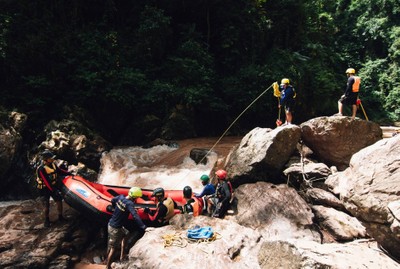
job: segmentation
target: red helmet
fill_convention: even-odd
[[[224,170],[221,169],[217,171],[216,172],[215,174],[217,175],[218,179],[225,180],[226,176],[227,176],[227,172]]]

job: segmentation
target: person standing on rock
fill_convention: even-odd
[[[48,150],[44,150],[41,154],[42,162],[36,171],[36,175],[37,187],[44,209],[44,227],[50,227],[50,220],[49,216],[50,206],[50,197],[52,197],[57,204],[58,216],[58,220],[61,221],[65,220],[62,214],[63,210],[62,197],[60,192],[58,189],[58,185],[57,180],[59,180],[59,176],[65,175],[63,176],[71,175],[71,173],[57,166],[54,162],[56,156],[52,152]]]
[[[286,118],[284,125],[289,125],[292,123],[293,117],[292,113],[294,109],[296,93],[294,88],[290,83],[289,79],[285,78],[283,78],[279,87],[280,95],[280,101],[278,107],[280,108],[283,106],[285,110],[285,120]]]
[[[343,104],[351,106],[352,110],[352,117],[350,118],[354,119],[356,115],[357,109],[357,102],[361,79],[357,76],[355,76],[356,71],[352,68],[348,68],[346,71],[346,74],[348,78],[345,92],[344,93],[338,101],[338,113],[334,115],[337,116],[342,116],[343,114]]]
[[[142,197],[142,190],[137,187],[133,187],[128,191],[128,196],[120,195],[112,198],[110,207],[112,207],[107,209],[113,212],[112,217],[109,221],[108,226],[108,244],[107,255],[106,268],[109,269],[111,265],[112,259],[116,248],[121,244],[121,251],[120,260],[122,260],[124,255],[125,241],[126,237],[129,233],[134,228],[140,232],[140,237],[143,235],[147,228],[139,216],[134,206],[134,202],[135,202],[137,198]],[[131,213],[133,220],[133,224],[128,218]]]

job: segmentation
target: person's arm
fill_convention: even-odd
[[[225,194],[223,199],[218,202],[225,203],[227,201],[229,201],[231,197],[230,189],[227,183],[225,182],[226,183],[222,185],[222,190],[224,193]]]
[[[112,198],[111,201],[112,206],[113,206],[115,209],[116,203],[118,200],[119,196],[116,196]]]
[[[138,227],[144,231],[147,227],[146,226],[141,219],[137,213],[136,209],[134,207],[133,203],[129,203],[128,205],[128,209],[132,215],[133,219]]]
[[[56,165],[56,170],[58,175],[61,175],[68,176],[73,174],[67,170],[61,168]]]
[[[195,197],[199,198],[203,197],[206,193],[205,192],[208,185],[206,185],[203,189],[201,193],[199,194],[195,194]]]
[[[352,91],[352,89],[354,82],[354,77],[350,76],[352,77],[349,77],[347,84],[346,90],[344,94],[345,96],[349,96]]]
[[[149,213],[148,215],[150,220],[153,221],[157,221],[161,223],[166,215],[167,214],[167,210],[166,206],[161,203],[161,204],[157,209],[153,215]]]

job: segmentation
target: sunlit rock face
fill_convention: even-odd
[[[302,133],[302,139],[307,146],[311,148],[318,158],[323,162],[329,166],[333,165],[337,166],[339,170],[343,170],[348,167],[351,158],[353,154],[366,147],[373,144],[382,138],[382,131],[379,125],[376,123],[369,121],[362,120],[357,118],[353,120],[349,117],[318,117],[305,122],[300,125]]]
[[[399,223],[400,215],[399,205],[400,197],[400,135],[395,137],[382,140],[357,152],[351,159],[349,168],[344,171],[331,176],[326,180],[326,184],[330,186],[333,192],[339,195],[344,202],[345,207],[367,227],[367,232],[373,237],[385,248],[393,255],[400,259],[400,227]]]

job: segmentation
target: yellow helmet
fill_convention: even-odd
[[[141,188],[137,187],[132,187],[129,191],[128,196],[132,198],[135,198],[142,197],[142,192]]]
[[[351,68],[349,68],[346,70],[346,74],[355,74],[356,73],[355,69]]]
[[[284,78],[281,80],[281,84],[289,84],[290,83],[289,79],[285,78]]]

